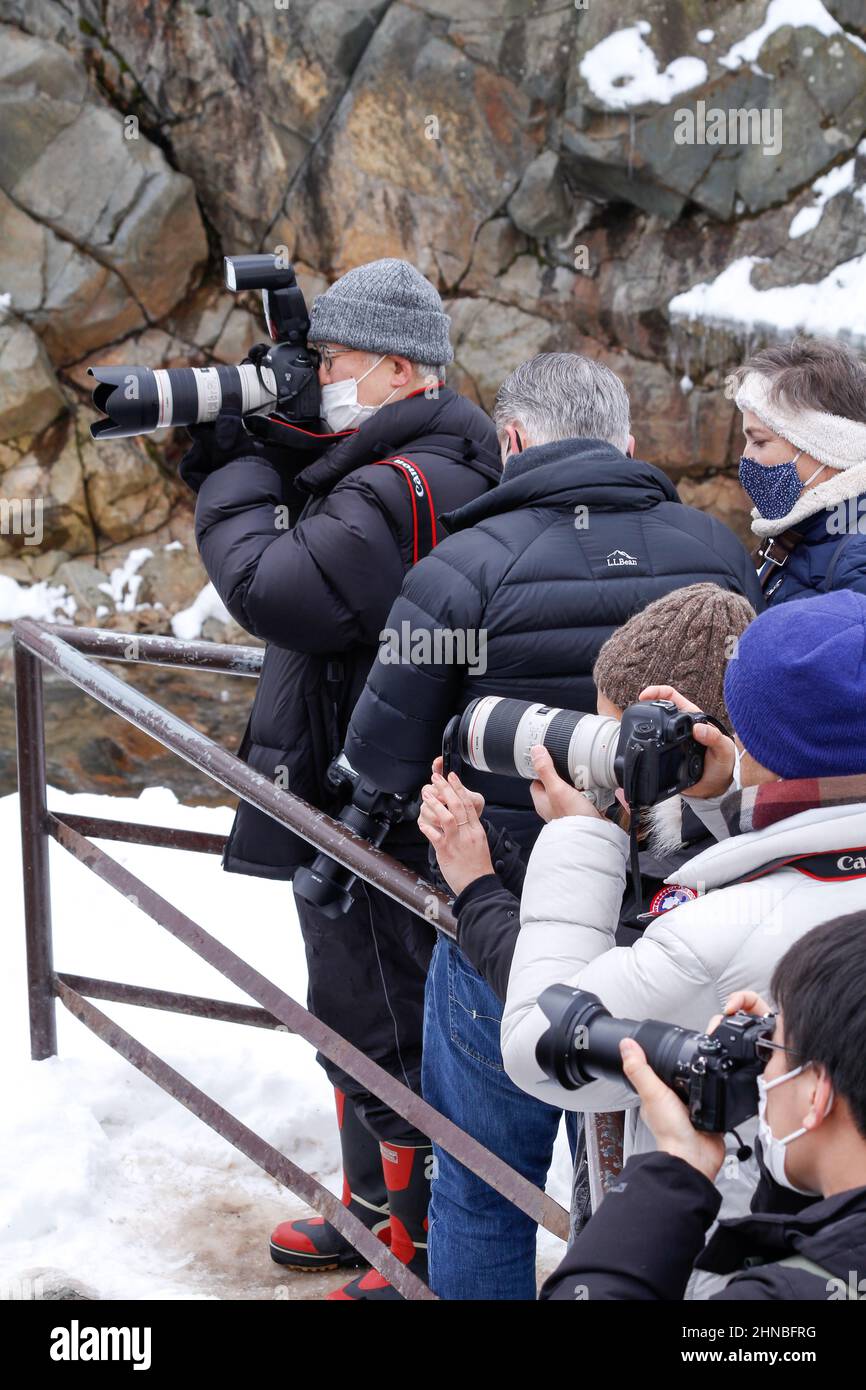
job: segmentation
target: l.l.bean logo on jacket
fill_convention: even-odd
[[[625,551],[620,549],[616,549],[609,553],[606,558],[607,567],[639,566],[639,560]]]

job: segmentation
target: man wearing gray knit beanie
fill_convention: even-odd
[[[445,366],[453,359],[448,319],[435,286],[407,262],[389,257],[348,271],[312,303],[308,338],[320,361],[322,433],[271,415],[268,442],[246,440],[236,452],[218,455],[181,474],[197,492],[196,534],[203,563],[235,621],[268,644],[252,714],[239,753],[254,769],[328,814],[339,815],[349,794],[329,779],[329,768],[341,751],[351,711],[377,653],[381,631],[407,571],[438,543],[440,514],[475,500],[499,481],[501,471],[495,430],[482,409],[444,385]],[[347,911],[334,918],[303,897],[303,879],[296,881],[295,903],[307,954],[310,1008],[317,1016],[404,1083],[419,1091],[425,977],[436,935],[431,925],[359,879]],[[319,1056],[336,1090],[347,1207],[422,1278],[426,1276],[426,1230],[431,1152],[428,1139],[337,1066]],[[241,801],[223,858],[225,870],[287,880],[313,860],[316,850],[249,804]],[[293,1269],[313,1271],[363,1263],[335,1228],[320,1219],[285,1221],[272,1233],[270,1249],[274,1260]],[[395,824],[382,847],[416,873],[426,875],[427,846],[414,821]],[[338,1296],[350,1299],[398,1298],[397,1292],[373,1270],[354,1279]]]
[[[447,364],[454,358],[449,337],[449,321],[435,287],[407,262],[389,257],[351,270],[315,299],[310,312],[309,342],[318,348],[323,367],[320,373],[323,416],[332,430],[339,431],[360,423],[389,401],[403,398],[422,384],[426,389],[435,388]]]

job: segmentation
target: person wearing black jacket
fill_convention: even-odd
[[[615,629],[652,600],[702,579],[762,602],[754,568],[738,539],[717,519],[684,505],[662,470],[634,459],[627,393],[618,378],[604,365],[573,354],[550,352],[523,363],[500,387],[494,413],[503,452],[510,451],[501,485],[442,519],[449,536],[411,572],[386,622],[389,632],[409,633],[419,658],[375,661],[350,723],[345,752],[353,767],[388,792],[416,793],[426,780],[448,719],[478,695],[504,695],[588,712],[596,706],[592,669],[600,647]],[[501,1002],[456,946],[440,937],[428,975],[422,1086],[428,1101],[542,1186],[561,1112],[522,1095],[504,1074],[499,1043]],[[437,1148],[429,1233],[432,1288],[444,1298],[535,1298],[535,1225]],[[540,829],[525,780],[474,773],[466,784],[486,797],[488,819],[528,851]],[[436,660],[435,636],[457,631],[481,660]]]
[[[642,1114],[657,1139],[658,1151],[630,1157],[616,1183],[540,1292],[545,1300],[681,1300],[693,1267],[731,1277],[711,1301],[863,1300],[866,1296],[866,1012],[866,911],[857,911],[818,925],[799,939],[777,963],[770,987],[778,1011],[757,1098],[762,1176],[748,1216],[722,1221],[704,1246],[722,1199],[714,1183],[725,1154],[723,1137],[693,1130],[685,1104],[654,1073],[633,1038],[621,1042],[624,1073],[642,1100]],[[757,1015],[769,1013],[771,1005],[746,990],[729,998],[725,1014],[744,1008]]]
[[[310,315],[310,341],[319,348],[325,434],[311,434],[272,416],[267,441],[247,437],[237,418],[194,430],[195,441],[180,470],[197,495],[195,525],[200,555],[215,588],[237,623],[268,643],[254,703],[238,754],[255,770],[332,815],[344,802],[327,781],[327,769],[342,747],[349,717],[376,654],[381,630],[407,571],[439,539],[439,513],[469,503],[497,483],[501,470],[494,427],[481,409],[443,384],[444,365],[452,359],[448,320],[435,287],[406,262],[387,259],[351,270],[314,301]],[[309,1006],[315,1014],[414,1090],[419,1090],[424,980],[435,937],[430,924],[359,881],[351,910],[333,921],[300,898],[295,899],[309,967]],[[392,1215],[391,1249],[424,1277],[429,1141],[332,1063],[318,1057],[336,1087],[345,1177],[344,1200],[365,1224],[384,1233]],[[287,880],[317,852],[306,842],[242,800],[225,847],[222,867],[230,872]],[[271,1254],[279,1263],[310,1270],[360,1263],[352,1247],[320,1219],[282,1223],[272,1235]],[[414,822],[397,826],[382,847],[423,875],[427,848]],[[373,1271],[342,1297],[398,1297]]]

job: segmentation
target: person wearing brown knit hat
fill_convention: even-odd
[[[599,714],[620,718],[624,708],[636,700],[641,690],[651,685],[672,684],[703,710],[729,727],[730,721],[725,704],[723,686],[728,659],[736,654],[738,639],[757,614],[747,599],[715,584],[706,582],[678,589],[648,605],[611,635],[601,648],[593,670]],[[687,809],[678,795],[645,810],[639,835],[660,858],[680,850],[689,838],[682,822]],[[622,828],[628,829],[629,811],[619,811],[617,819]],[[663,677],[675,669],[676,679]]]
[[[648,605],[611,635],[601,648],[592,672],[598,692],[615,710],[599,707],[599,713],[619,713],[638,698],[639,691],[651,685],[672,684],[704,711],[729,726],[723,690],[727,660],[735,654],[737,640],[757,614],[746,598],[714,584],[706,582],[678,589]]]

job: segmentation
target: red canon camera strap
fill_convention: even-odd
[[[414,564],[430,552],[437,542],[435,511],[431,491],[424,475],[417,465],[402,457],[396,456],[390,459],[376,460],[377,464],[392,466],[400,472],[407,482],[412,509],[413,535],[412,563]]]

